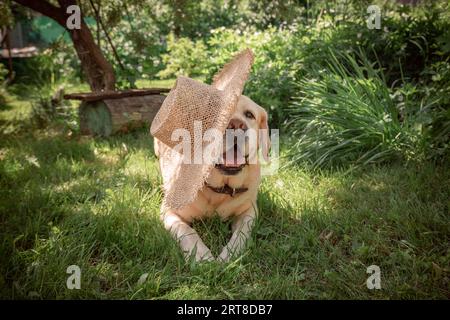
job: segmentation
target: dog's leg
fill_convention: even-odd
[[[254,207],[252,207],[246,211],[238,216],[234,218],[232,225],[232,235],[230,240],[224,248],[218,258],[220,261],[228,262],[231,258],[233,256],[240,253],[244,248],[247,240],[250,236],[254,221],[256,217],[256,212]]]
[[[195,259],[197,262],[204,261],[208,261],[215,260],[209,248],[205,245],[200,237],[194,229],[192,228],[185,222],[176,214],[170,211],[160,217],[163,222],[165,227],[173,236],[178,242],[186,258],[189,259],[191,255],[195,252]]]

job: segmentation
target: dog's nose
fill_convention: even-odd
[[[238,119],[231,119],[228,125],[227,129],[235,129],[233,130],[242,129],[243,131],[247,130],[247,125],[242,121]]]

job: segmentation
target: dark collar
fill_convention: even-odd
[[[231,188],[229,185],[225,184],[224,186],[220,187],[214,187],[207,184],[206,186],[212,190],[217,193],[227,194],[231,196],[232,197],[237,194],[239,194],[247,191],[249,189],[247,188]]]

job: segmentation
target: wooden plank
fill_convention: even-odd
[[[89,102],[107,99],[117,99],[121,98],[138,96],[155,95],[168,92],[171,90],[168,88],[150,88],[148,89],[134,89],[119,91],[92,92],[86,93],[79,93],[65,94],[64,99],[80,100],[84,101]]]

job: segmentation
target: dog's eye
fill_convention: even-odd
[[[255,119],[255,117],[253,113],[249,111],[247,111],[243,114],[248,118],[251,119]]]

